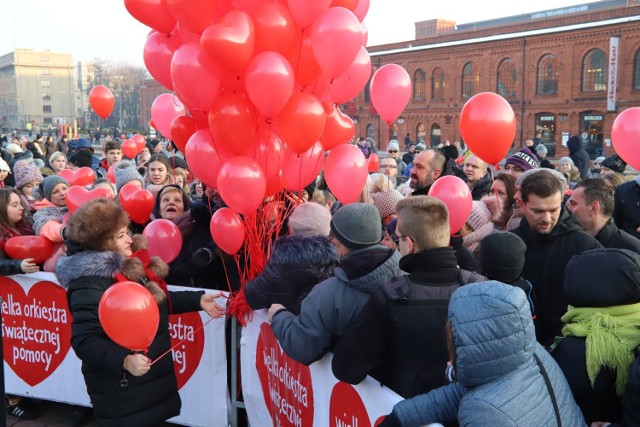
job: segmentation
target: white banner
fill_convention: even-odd
[[[354,386],[338,381],[333,375],[331,369],[332,354],[328,354],[320,360],[307,367],[291,359],[283,352],[268,323],[266,310],[253,312],[253,320],[242,330],[241,347],[241,368],[244,400],[251,427],[273,426],[290,427],[324,426],[339,427],[373,427],[383,420],[383,416],[391,412],[393,405],[403,398],[370,377],[358,385]]]
[[[608,72],[607,97],[607,111],[616,111],[617,76],[618,72],[619,56],[619,37],[611,37],[610,40],[609,63]]]
[[[0,277],[0,295],[3,300],[2,306],[5,385],[6,393],[34,397],[90,407],[90,402],[81,372],[81,363],[70,346],[71,328],[71,316],[67,305],[66,292],[57,282],[55,275],[50,273]],[[196,330],[211,318],[205,312],[170,316],[170,330],[173,346],[183,339],[186,340],[172,351],[182,404],[181,414],[169,420],[174,423],[192,426],[227,426],[228,389],[227,384],[224,319],[214,319],[202,329]],[[195,289],[169,286],[169,290],[178,291]],[[218,303],[224,306],[227,300],[221,298]]]

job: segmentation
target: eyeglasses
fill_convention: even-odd
[[[400,235],[396,230],[395,236],[398,240],[398,241],[402,239],[407,239],[413,241],[413,240],[410,236],[406,235]]]
[[[380,169],[397,168],[397,166],[395,165],[380,165]]]
[[[389,153],[396,153],[399,151],[397,150],[388,150]]]
[[[503,169],[506,171],[523,172],[525,171],[521,168],[517,166],[512,165],[508,165]]]

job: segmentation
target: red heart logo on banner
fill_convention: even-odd
[[[132,221],[139,224],[143,224],[148,221],[154,206],[155,200],[152,194],[147,190],[139,188],[132,184],[126,184],[120,189],[119,196],[119,200],[122,207],[127,213]]]
[[[64,360],[69,350],[71,341],[71,315],[68,308],[65,289],[52,282],[42,281],[32,286],[26,295],[22,286],[10,278],[0,276],[0,294],[2,301],[4,360],[18,376],[32,388],[49,377]]]
[[[260,331],[256,351],[256,366],[260,380],[266,405],[273,421],[274,425],[284,427],[313,426],[314,404],[311,376],[309,367],[296,362],[284,353],[272,331],[270,324],[265,322],[260,325]]]
[[[353,386],[343,382],[339,382],[334,387],[332,391],[330,401],[329,423],[330,427],[347,426],[370,427],[371,425],[367,411],[361,398]]]
[[[173,350],[174,367],[179,390],[187,383],[199,365],[202,358],[205,338],[202,319],[198,312],[192,312],[183,314],[169,315],[169,329],[171,337],[171,347],[177,346]],[[181,340],[185,340],[182,343],[178,344]]]
[[[96,176],[94,172],[91,168],[87,167],[82,167],[75,171],[68,169],[64,169],[60,171],[58,175],[65,179],[69,184],[70,187],[77,186],[84,186],[92,184],[95,180]]]
[[[105,197],[113,199],[113,195],[111,191],[106,188],[96,188],[92,190],[88,190],[80,186],[72,186],[66,194],[66,201],[69,211],[73,214],[80,206],[89,201],[98,198]]]

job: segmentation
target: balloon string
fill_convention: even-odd
[[[494,194],[498,208],[501,214],[504,214],[502,205],[501,207],[499,196],[497,191],[495,187],[495,181],[494,172],[492,168],[489,168],[490,172],[491,182],[491,188],[493,188],[494,192]],[[494,166],[499,170],[499,165],[496,163]]]
[[[150,367],[170,352],[174,350],[177,346],[181,345],[186,339],[187,341],[187,337],[185,337],[185,338],[181,340],[150,363]],[[194,334],[201,330],[205,326],[211,322],[215,318],[211,318],[208,320],[194,331]]]

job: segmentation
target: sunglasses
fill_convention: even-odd
[[[397,150],[388,150],[389,153],[396,153],[399,151]]]

